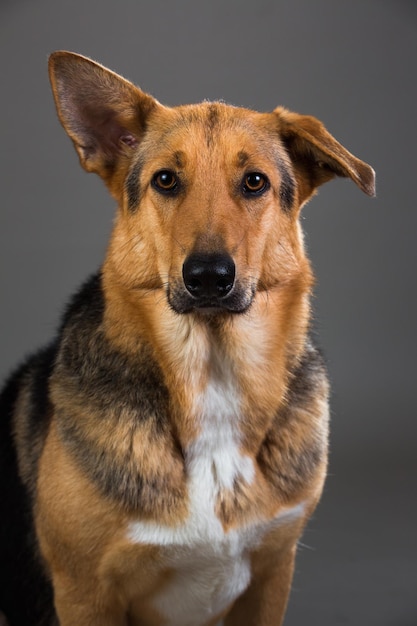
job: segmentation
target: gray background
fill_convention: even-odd
[[[98,178],[82,172],[72,146],[57,121],[47,78],[46,64],[48,52],[65,48],[90,56],[129,78],[167,104],[218,98],[260,110],[270,110],[279,104],[319,117],[336,137],[356,155],[372,164],[378,175],[378,199],[368,199],[350,181],[337,180],[324,187],[303,212],[308,245],[318,279],[315,302],[316,326],[329,363],[333,387],[330,473],[324,497],[304,537],[300,550],[286,626],[386,626],[417,626],[416,396],[416,213],[413,194],[416,183],[417,2],[401,0],[222,0],[200,1],[126,0],[2,0],[0,7],[0,127],[1,131],[0,282],[0,374],[3,378],[19,359],[51,337],[67,295],[101,263],[112,221],[113,203]]]

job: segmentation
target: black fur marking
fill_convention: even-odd
[[[277,164],[281,177],[281,183],[279,193],[282,208],[286,211],[290,211],[292,207],[294,202],[295,188],[295,183],[293,177],[285,163],[281,159],[277,159]]]
[[[28,395],[24,415],[15,428],[17,438],[24,453],[19,465],[20,476],[28,489],[32,497],[35,498],[38,464],[49,427],[52,413],[52,407],[49,397],[49,381],[52,373],[58,345],[54,342],[30,358],[24,368],[22,379],[21,390]]]
[[[206,128],[206,138],[207,146],[210,147],[213,145],[214,137],[214,132],[219,122],[219,112],[218,107],[215,103],[209,104],[208,110]]]
[[[139,180],[142,168],[143,168],[143,162],[140,158],[132,167],[126,179],[125,186],[126,191],[128,200],[128,206],[130,211],[134,212],[138,205],[140,201],[140,182]]]
[[[101,284],[101,275],[98,273],[91,276],[74,295],[67,306],[63,316],[59,334],[59,341],[61,342],[67,326],[75,322],[82,326],[86,323],[87,328],[91,325],[99,326],[103,319],[105,302]]]
[[[311,343],[306,347],[305,355],[300,364],[293,373],[285,406],[277,415],[272,428],[268,433],[258,455],[258,463],[268,481],[272,484],[283,499],[290,499],[296,492],[301,490],[313,477],[319,466],[325,461],[327,452],[327,437],[325,431],[322,436],[318,436],[314,420],[320,418],[312,413],[311,423],[307,416],[318,394],[326,403],[327,373],[321,354]],[[300,425],[305,440],[295,448],[291,442],[299,441]]]

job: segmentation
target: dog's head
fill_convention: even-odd
[[[83,167],[100,175],[118,202],[119,209],[107,262],[117,280],[132,291],[164,290],[169,305],[176,313],[243,313],[249,308],[258,294],[274,291],[290,284],[299,291],[308,290],[311,284],[311,273],[304,251],[298,219],[300,209],[314,193],[318,186],[336,176],[350,177],[367,195],[374,195],[374,174],[372,168],[353,156],[332,137],[317,119],[278,108],[270,113],[260,113],[217,102],[171,108],[164,106],[126,80],[85,57],[66,52],[56,52],[50,58],[50,77],[60,120],[74,143]]]

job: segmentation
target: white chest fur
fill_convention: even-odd
[[[195,399],[194,413],[201,426],[199,435],[185,451],[190,506],[187,521],[176,527],[162,526],[154,522],[139,522],[129,525],[129,539],[134,542],[166,546],[167,566],[175,569],[177,573],[172,581],[155,600],[156,608],[166,616],[172,626],[196,626],[225,609],[249,585],[250,571],[246,550],[246,542],[236,530],[226,534],[215,512],[215,503],[220,489],[232,489],[235,478],[239,476],[249,483],[253,480],[254,470],[252,460],[240,452],[239,432],[240,398],[231,376],[218,368],[217,376],[210,379],[203,393]]]
[[[239,433],[240,409],[240,395],[229,368],[218,362],[215,366],[203,393],[195,399],[193,411],[201,427],[199,435],[185,450],[185,460],[188,477],[189,511],[187,519],[180,525],[173,527],[164,526],[154,522],[134,522],[127,531],[131,542],[163,546],[167,566],[175,571],[175,575],[154,600],[155,608],[166,617],[168,626],[197,626],[206,622],[226,609],[246,588],[250,581],[249,549],[258,542],[265,531],[280,520],[260,520],[256,525],[225,531],[215,512],[215,505],[219,492],[223,489],[232,489],[237,477],[250,485],[256,475],[252,459],[241,452]],[[303,510],[298,510],[291,513],[301,514]]]

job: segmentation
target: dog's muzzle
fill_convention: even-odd
[[[226,297],[232,291],[235,281],[236,270],[234,261],[229,255],[223,254],[205,254],[193,253],[184,262],[182,271],[184,284],[190,295],[203,306],[216,304],[220,300]]]
[[[169,304],[173,310],[180,314],[188,313],[194,311],[203,313],[214,314],[218,312],[243,313],[249,308],[253,299],[256,287],[248,281],[238,280],[236,266],[232,257],[226,253],[215,253],[193,252],[185,260],[182,267],[182,276],[169,282],[167,295]]]

